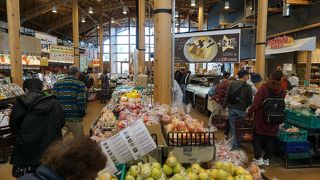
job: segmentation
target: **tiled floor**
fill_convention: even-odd
[[[267,177],[271,178],[275,177],[279,180],[320,180],[320,168],[306,169],[296,169],[288,170],[284,168],[283,169],[283,164],[280,159],[281,164],[277,162],[269,167],[265,168]],[[86,116],[84,119],[84,126],[86,134],[89,134],[89,130],[92,124],[98,117],[103,106],[103,105],[98,102],[88,103],[88,111]],[[11,176],[11,165],[7,164],[0,164],[0,180],[11,180],[15,179]],[[208,118],[193,110],[192,109],[191,115],[195,118],[202,120],[206,123]],[[249,143],[245,148],[250,159],[252,156],[252,151],[253,153],[252,147]],[[221,132],[217,132],[216,134],[216,138],[220,138],[223,137]]]

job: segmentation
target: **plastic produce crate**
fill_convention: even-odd
[[[310,142],[306,141],[308,142],[283,142],[279,141],[278,145],[279,145],[280,150],[284,151],[286,153],[300,153],[309,152],[310,148]]]
[[[303,159],[310,158],[311,157],[311,153],[309,152],[305,152],[303,153],[288,153],[287,155],[287,159],[290,160],[299,159]]]
[[[320,117],[313,116],[309,116],[301,114],[297,112],[288,110],[285,110],[286,117],[286,121],[290,123],[297,124],[295,125],[299,126],[303,128],[312,129],[320,129]]]
[[[283,142],[306,142],[307,140],[307,131],[302,129],[298,129],[301,131],[297,132],[287,132],[283,130],[279,130],[279,131],[277,135],[278,139]]]
[[[119,180],[124,180],[126,175],[126,165],[124,164],[117,164],[116,167],[118,170],[118,172],[116,174]]]

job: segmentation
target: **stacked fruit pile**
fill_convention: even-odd
[[[186,169],[179,163],[177,161],[175,157],[171,155],[168,158],[162,166],[158,162],[152,163],[144,163],[146,164],[139,163],[130,167],[126,175],[125,180],[138,180],[142,179],[151,180],[164,180],[168,179],[173,180],[215,180],[213,179],[220,180],[251,180],[253,179],[250,173],[243,168],[239,166],[235,166],[231,163],[225,162],[216,162],[216,163],[213,169],[208,169],[206,170],[198,164],[193,164]]]

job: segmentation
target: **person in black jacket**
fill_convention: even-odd
[[[52,142],[62,137],[61,130],[65,123],[64,114],[64,110],[55,96],[46,96],[42,93],[43,83],[38,79],[30,79],[28,84],[26,84],[27,93],[28,94],[17,98],[12,110],[11,117],[12,120],[11,125],[17,135],[15,145],[14,143],[13,151],[10,162],[13,166],[12,173],[14,177],[18,177],[28,172],[32,172],[39,165],[39,161],[43,153]]]

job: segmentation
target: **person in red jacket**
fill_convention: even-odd
[[[264,113],[262,108],[262,104],[272,93],[277,95],[281,98],[285,98],[286,94],[281,85],[281,82],[283,75],[282,71],[277,70],[272,73],[269,81],[261,86],[256,95],[250,108],[247,115],[251,118],[253,114],[254,126],[254,133],[253,142],[254,148],[255,160],[254,160],[257,165],[269,165],[269,161],[273,153],[275,137],[277,133],[279,128],[279,124],[270,124],[265,120]],[[264,150],[264,155],[262,158],[262,153]],[[264,144],[265,142],[265,146],[263,146]]]

